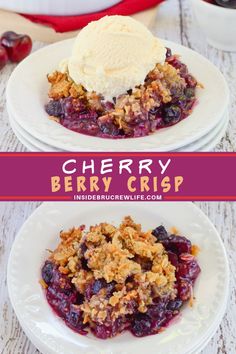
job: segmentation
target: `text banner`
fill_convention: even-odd
[[[206,201],[215,200],[236,200],[236,153],[108,153],[0,153],[0,200],[5,201],[44,201],[63,200],[74,201],[139,201],[202,200]]]

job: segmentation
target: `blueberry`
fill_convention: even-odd
[[[67,312],[65,319],[66,324],[71,328],[77,332],[83,335],[86,335],[87,333],[85,330],[86,326],[83,322],[82,312],[77,305],[71,304],[70,307],[69,312]]]
[[[131,327],[131,331],[134,335],[138,337],[142,337],[146,335],[151,334],[152,328],[152,321],[149,316],[143,314],[140,314],[136,315],[132,325]]]
[[[74,312],[71,312],[70,315],[70,322],[72,326],[76,327],[77,323],[78,325],[79,318],[78,314]]]
[[[68,315],[70,310],[70,305],[68,301],[64,300],[62,300],[58,305],[57,310],[60,316],[61,315],[65,320]]]
[[[168,236],[168,234],[164,226],[160,225],[159,227],[155,228],[152,232],[152,234],[156,237],[158,241],[161,240],[166,239]]]
[[[187,87],[184,92],[186,98],[189,99],[193,98],[195,94],[195,89],[191,87]]]
[[[42,277],[45,283],[48,284],[51,282],[53,275],[54,267],[52,263],[50,262],[46,262],[43,267],[42,270]]]
[[[70,311],[67,318],[67,322],[68,322],[70,326],[78,328],[83,328],[83,325],[82,312],[78,306],[73,304],[71,304],[70,307]]]
[[[171,311],[177,311],[182,307],[183,303],[183,301],[179,299],[175,300],[173,300],[169,301],[168,306],[167,304],[167,309]]]
[[[157,320],[163,319],[164,315],[165,315],[166,303],[163,301],[159,301],[159,302],[153,305],[150,305],[148,309],[147,314],[150,318],[155,319],[159,319]]]
[[[101,289],[107,286],[107,284],[105,280],[103,279],[100,279],[96,280],[87,286],[85,292],[85,298],[88,300],[90,300],[92,296],[98,294]]]
[[[94,295],[98,293],[102,288],[106,286],[106,281],[102,279],[98,279],[97,281],[96,279],[92,286],[92,292]]]
[[[60,100],[52,100],[47,104],[45,105],[45,109],[48,114],[48,115],[58,117],[62,117],[63,115],[63,108]]]
[[[100,125],[100,129],[103,134],[112,136],[116,136],[120,135],[120,131],[118,127],[112,123],[108,122],[110,123],[105,123]]]
[[[181,116],[181,110],[178,106],[174,105],[171,105],[164,108],[164,116],[163,118],[165,123],[168,124],[174,124],[178,122],[180,120]]]

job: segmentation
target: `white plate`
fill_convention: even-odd
[[[147,137],[126,139],[105,139],[83,135],[69,130],[54,121],[49,120],[44,108],[45,104],[48,100],[47,94],[48,90],[46,75],[56,69],[58,64],[62,59],[70,54],[74,40],[69,39],[43,48],[34,53],[24,60],[14,71],[9,80],[7,88],[7,99],[8,107],[17,122],[28,132],[36,138],[51,146],[67,151],[143,151],[169,151],[174,150],[191,143],[200,138],[212,130],[219,122],[226,110],[229,100],[229,92],[227,84],[223,76],[216,67],[201,55],[187,48],[169,41],[164,41],[164,44],[172,49],[173,53],[177,53],[181,55],[183,62],[187,64],[190,71],[200,82],[204,84],[205,89],[198,89],[197,93],[199,102],[190,116],[174,126],[162,129]]]
[[[175,150],[176,151],[186,152],[203,151],[208,152],[213,151],[213,150],[220,141],[225,134],[226,131],[228,126],[229,120],[229,113],[227,112],[222,120],[222,122],[217,125],[218,129],[215,129],[214,134],[208,133],[208,139],[199,140],[191,146],[191,148],[194,144],[194,150],[192,149],[188,149],[188,146],[181,148],[183,149]]]
[[[120,2],[122,0],[85,0],[87,1],[81,0],[32,0],[0,0],[0,8],[16,12],[31,14],[56,15],[64,15],[62,16],[71,15],[76,15],[100,11],[110,7]]]
[[[222,308],[227,300],[229,281],[229,272],[227,258],[223,244],[216,230],[207,217],[195,206],[191,203],[114,203],[72,203],[45,203],[37,209],[25,223],[18,234],[13,245],[8,264],[8,288],[11,301],[17,315],[25,331],[33,343],[43,352],[49,354],[73,354],[78,352],[82,354],[142,354],[146,352],[150,354],[184,354],[194,352],[210,337],[223,316]],[[100,340],[91,335],[84,337],[70,330],[51,310],[46,300],[38,281],[40,277],[40,268],[47,257],[46,249],[53,249],[58,242],[58,235],[60,230],[82,224],[91,225],[102,221],[113,222],[118,225],[124,215],[131,215],[142,224],[144,229],[150,229],[162,223],[169,229],[174,226],[184,235],[190,238],[192,242],[198,244],[201,249],[198,259],[202,270],[194,290],[196,301],[193,308],[185,307],[179,319],[168,327],[164,332],[157,335],[138,339],[127,333],[105,341]]]
[[[196,141],[181,148],[174,151],[191,152],[198,151],[203,148],[205,152],[206,151],[211,151],[222,137],[224,134],[228,124],[229,118],[228,111],[223,117],[221,121],[218,123],[214,129],[204,136]],[[15,119],[8,109],[9,114],[9,118],[11,126],[17,138],[29,149],[32,145],[35,151],[36,148],[40,151],[60,151],[60,150],[44,143],[41,141],[35,138],[22,128]],[[209,143],[212,148],[208,150]]]
[[[229,121],[229,116],[224,123],[224,124],[220,131],[205,145],[201,147],[198,151],[200,152],[204,152],[213,151],[213,150],[219,142],[220,144],[221,139],[225,136]]]
[[[36,151],[55,152],[59,152],[60,150],[44,143],[35,138],[28,133],[20,126],[17,123],[11,115],[9,115],[9,119],[11,127],[14,133],[21,143],[26,146],[26,148],[30,151]]]
[[[215,327],[209,335],[209,337],[205,340],[196,348],[192,351],[187,353],[182,353],[185,354],[201,354],[201,351],[205,348],[217,331],[220,323],[223,317],[226,310],[226,308],[227,302],[224,304],[223,304],[221,312],[219,312],[219,319],[217,323],[216,321],[216,325]],[[21,325],[23,329],[27,336],[27,329],[25,329],[24,325],[21,324]],[[48,354],[48,352],[41,352],[44,354]],[[102,353],[98,353],[100,354],[104,354],[104,353],[103,351]],[[108,354],[113,354],[109,352]],[[92,354],[94,353],[90,353],[88,354]]]
[[[33,152],[39,152],[44,151],[40,149],[32,144],[19,132],[17,130],[13,125],[12,123],[12,119],[10,117],[9,121],[10,120],[11,127],[18,140],[19,140],[21,144],[25,146],[28,151]],[[50,151],[49,149],[48,151]]]

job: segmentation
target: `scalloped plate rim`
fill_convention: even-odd
[[[192,209],[192,212],[199,216],[203,223],[207,225],[211,230],[214,234],[217,239],[218,245],[221,249],[221,251],[224,256],[224,267],[225,271],[224,278],[225,285],[224,290],[224,297],[223,295],[224,300],[220,307],[218,311],[220,312],[223,306],[225,306],[228,296],[229,274],[229,267],[226,253],[224,248],[223,243],[218,233],[213,225],[202,211],[198,207],[191,203],[178,202],[178,210],[180,205],[184,205],[184,208]],[[17,304],[15,302],[12,286],[12,261],[14,264],[14,256],[15,248],[19,246],[21,234],[30,222],[42,212],[45,204],[45,210],[50,209],[52,205],[56,205],[56,203],[43,203],[40,207],[36,209],[23,225],[18,234],[15,241],[9,258],[7,278],[8,280],[8,286],[10,298],[17,315],[22,322],[22,315],[19,314],[19,308],[17,308]],[[210,334],[215,326],[219,324],[223,315],[218,314],[215,318],[214,327],[212,323],[211,328],[204,332],[205,340]],[[138,209],[140,209],[140,204],[142,204],[143,209],[148,203],[140,203]],[[30,338],[34,343],[34,334],[32,332]],[[67,203],[59,203],[60,205],[59,210],[61,205],[66,207]],[[122,203],[116,203],[118,207],[122,206]],[[129,203],[129,205],[133,204],[134,208],[138,206],[133,203]],[[166,202],[165,205],[172,204],[173,206],[173,202],[169,203]],[[101,354],[103,352],[98,350],[97,353]],[[86,203],[89,204],[89,210],[91,207],[91,203]],[[89,354],[91,353],[89,350],[85,352]],[[74,205],[79,203],[69,203]],[[115,203],[106,203],[109,204],[114,205]],[[156,203],[156,205],[161,205],[161,203]],[[154,204],[152,202],[149,208]],[[28,328],[30,332],[33,329]],[[140,340],[137,344],[141,344]],[[130,350],[127,354],[131,354]],[[49,352],[54,354],[54,351]],[[151,337],[154,338],[159,335]],[[98,207],[97,204],[95,209]],[[109,352],[111,354],[114,352]],[[84,205],[85,203],[81,204]],[[197,344],[200,345],[200,343]]]

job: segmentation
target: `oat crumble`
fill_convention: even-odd
[[[133,88],[118,97],[114,97],[112,102],[108,102],[104,101],[103,97],[95,92],[89,92],[81,85],[74,83],[67,72],[63,72],[56,71],[48,75],[48,81],[50,85],[48,96],[51,100],[46,106],[46,110],[50,117],[55,119],[59,119],[60,124],[67,128],[84,134],[97,136],[105,138],[117,138],[138,137],[150,134],[158,129],[172,125],[187,117],[192,112],[196,99],[195,91],[198,84],[194,77],[188,71],[186,65],[182,63],[177,55],[173,55],[168,48],[166,60],[164,64],[157,64],[153,70],[149,72],[143,84]]]
[[[87,232],[84,225],[78,228],[73,228],[66,232],[62,231],[60,235],[61,241],[57,248],[51,253],[42,270],[41,286],[45,289],[48,302],[70,327],[83,334],[88,326],[99,338],[111,337],[134,324],[131,330],[134,334],[140,336],[136,323],[140,316],[148,317],[150,312],[161,304],[167,307],[171,304],[175,304],[176,309],[168,314],[172,316],[176,315],[179,311],[177,304],[192,299],[192,285],[200,270],[195,258],[191,253],[196,250],[186,238],[172,234],[168,235],[163,226],[146,232],[142,230],[141,225],[134,222],[131,217],[127,216],[123,220],[119,228],[107,223],[91,226]],[[188,263],[195,267],[194,279],[188,279],[184,276],[179,277],[182,264]],[[163,326],[157,325],[149,334],[158,332],[166,324],[163,319]],[[184,287],[183,294],[181,292],[180,286]]]

